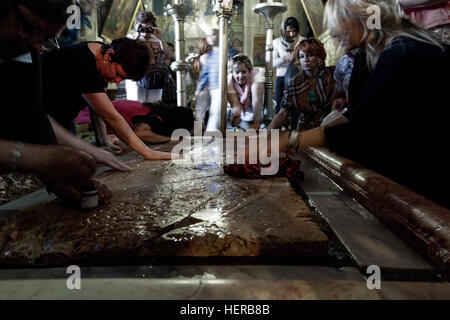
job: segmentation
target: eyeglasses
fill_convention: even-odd
[[[155,28],[153,27],[148,27],[140,26],[136,29],[134,30],[138,32],[139,33],[153,33],[155,32]]]

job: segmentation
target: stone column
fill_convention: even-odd
[[[255,13],[263,15],[266,19],[266,52],[265,83],[265,97],[264,101],[265,109],[265,116],[264,121],[266,124],[272,121],[274,115],[273,108],[273,90],[274,86],[273,73],[273,49],[274,21],[275,16],[286,11],[287,9],[286,5],[279,2],[273,2],[273,0],[267,0],[267,3],[262,3],[255,5],[253,9]]]
[[[220,111],[219,115],[218,126],[223,135],[225,136],[226,130],[226,119],[227,97],[227,83],[228,61],[228,53],[229,49],[228,38],[229,21],[232,15],[232,10],[233,0],[215,0],[215,6],[214,10],[219,18],[219,46],[220,50],[219,57],[219,63],[220,67],[219,72],[219,86],[221,94],[220,99]]]
[[[186,73],[191,65],[184,60],[185,56],[185,45],[184,28],[185,18],[191,9],[180,0],[174,0],[174,5],[169,4],[166,8],[167,12],[172,16],[175,22],[175,49],[176,59],[171,65],[171,70],[176,71],[177,79],[177,105],[185,107],[187,106],[186,91],[186,85],[185,81],[186,77]]]

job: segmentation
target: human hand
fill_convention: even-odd
[[[260,121],[254,121],[254,123],[250,125],[250,129],[254,129],[255,131],[259,131],[261,126]]]
[[[173,154],[172,156],[172,153],[158,151],[150,149],[149,150],[144,156],[144,159],[147,160],[169,160],[182,159],[183,157],[182,155],[178,154]]]
[[[237,107],[233,107],[235,108],[232,108],[232,114],[230,118],[230,123],[232,127],[237,127],[239,124],[241,120],[241,108]]]
[[[44,182],[50,182],[60,184],[74,185],[75,186],[83,184],[95,173],[96,167],[96,160],[90,155],[84,152],[61,146],[49,146],[27,145],[23,151],[20,166],[24,171],[33,173]]]
[[[118,144],[118,142],[107,141],[105,146],[107,151],[114,153],[119,153],[123,151],[122,147]]]
[[[107,151],[100,148],[95,148],[91,153],[91,154],[98,162],[116,170],[124,172],[126,171],[130,171],[131,169],[111,153]]]
[[[245,164],[253,164],[260,163],[260,155],[264,155],[268,157],[273,156],[279,155],[281,153],[289,153],[286,148],[287,142],[289,136],[289,132],[281,132],[278,137],[278,144],[274,140],[273,146],[277,149],[272,149],[272,139],[276,139],[268,133],[267,139],[261,141],[261,137],[264,135],[250,136],[246,137],[245,150]],[[234,154],[239,154],[239,149],[238,151]]]
[[[76,207],[80,207],[82,200],[82,186],[75,187],[68,185],[47,183],[46,187],[48,191],[56,195],[60,200],[69,205]],[[90,180],[85,184],[93,184],[96,186],[98,193],[99,204],[109,204],[112,198],[112,194],[106,185],[96,180]]]
[[[90,183],[95,184],[97,188],[99,200],[99,204],[103,204],[105,205],[110,204],[112,197],[112,193],[106,185],[96,180],[91,180]]]
[[[348,100],[344,98],[338,98],[334,100],[332,106],[332,110],[338,110],[340,113],[348,104]]]

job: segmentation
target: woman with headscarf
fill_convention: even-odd
[[[284,85],[284,78],[288,67],[294,57],[293,53],[295,44],[299,41],[298,30],[299,32],[299,24],[296,18],[290,17],[283,21],[280,27],[280,32],[281,36],[273,41],[273,45],[274,49],[273,54],[273,67],[277,69],[276,74],[277,78],[276,79],[275,97],[276,103],[276,113],[279,112],[285,86]]]

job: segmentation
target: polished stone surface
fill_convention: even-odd
[[[331,152],[325,148],[309,148],[305,154],[309,157],[333,180],[348,193],[354,197],[373,214],[377,216],[382,222],[388,225],[411,246],[415,248],[424,256],[433,262],[434,266],[440,269],[446,277],[450,279],[450,210],[375,172],[363,167],[357,163]]]
[[[88,211],[69,208],[55,201],[38,205],[18,212],[9,217],[0,228],[0,264],[29,265],[55,265],[86,261],[128,261],[135,258],[158,257],[296,257],[316,258],[327,256],[327,237],[311,219],[311,213],[301,198],[294,191],[287,180],[282,178],[259,180],[238,180],[225,175],[220,164],[209,161],[199,165],[192,162],[189,156],[181,160],[169,161],[144,161],[136,156],[129,164],[134,168],[130,173],[106,172],[100,175],[99,179],[109,186],[114,195],[112,204]],[[211,155],[210,145],[205,146],[203,152]]]
[[[370,265],[378,265],[383,271],[383,277],[387,277],[388,270],[394,273],[393,278],[398,277],[403,273],[417,278],[426,279],[432,277],[435,273],[433,266],[410,247],[407,242],[402,240],[366,209],[357,202],[347,193],[334,183],[309,159],[302,157],[302,168],[305,172],[305,178],[301,186],[311,204],[324,219],[348,251],[352,258],[363,271]]]

